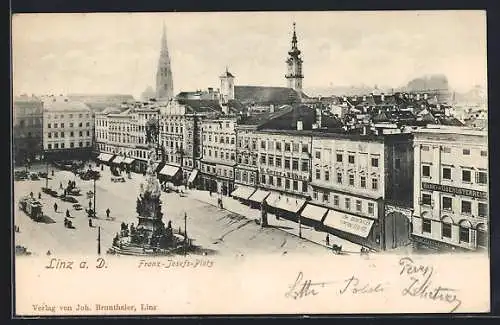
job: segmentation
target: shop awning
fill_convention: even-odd
[[[301,209],[306,202],[305,199],[302,199],[290,197],[285,195],[281,195],[280,199],[276,202],[274,206],[277,208],[287,211],[291,212],[296,213]]]
[[[249,197],[249,200],[258,203],[262,203],[266,197],[271,193],[267,192],[269,191],[257,190]]]
[[[101,153],[98,157],[98,159],[104,162],[108,162],[112,159],[113,155],[104,153]]]
[[[326,208],[311,204],[307,204],[303,210],[301,214],[301,216],[315,221],[321,222],[326,213],[327,213],[328,209]]]
[[[266,197],[266,202],[269,206],[274,207],[275,207],[276,202],[279,200],[280,194],[275,192],[271,192],[267,198]]]
[[[350,233],[364,238],[368,237],[374,222],[374,220],[368,219],[345,213],[333,210],[329,210],[326,218],[324,224],[329,227],[342,231]]]
[[[134,159],[132,158],[127,157],[123,159],[123,163],[128,164],[132,164],[134,161]]]
[[[195,179],[198,173],[198,171],[199,170],[195,169],[190,173],[188,180],[188,183],[192,183]]]
[[[118,155],[118,156],[115,157],[112,161],[112,163],[119,164],[123,162],[124,157]]]
[[[254,193],[255,189],[251,187],[239,185],[231,194],[231,196],[247,200],[250,196]]]
[[[166,176],[168,176],[172,177],[178,172],[180,168],[175,166],[170,165],[166,165],[160,170],[159,174]]]

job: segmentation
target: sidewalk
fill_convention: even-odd
[[[251,208],[248,206],[241,203],[237,200],[227,196],[222,197],[224,209],[243,216],[249,219],[260,219],[260,210]],[[273,214],[268,214],[268,220],[269,226],[279,229],[295,236],[299,236],[298,225],[296,222],[281,218],[278,221]],[[324,247],[328,247],[326,244],[326,237],[327,233],[321,231],[317,231],[308,226],[302,225],[302,238],[311,242],[315,243]],[[341,245],[343,253],[355,254],[359,254],[362,246],[351,242],[333,235],[329,234],[330,245],[334,244]],[[187,192],[188,196],[200,201],[216,206],[219,195],[214,193],[210,196],[208,191],[203,191],[192,189]]]

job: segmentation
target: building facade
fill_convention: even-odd
[[[55,97],[50,97],[44,102],[43,119],[43,149],[46,155],[52,159],[90,159],[93,147],[94,127],[94,121],[92,117],[90,108],[86,105],[80,102],[72,101],[62,95]]]
[[[200,163],[203,187],[208,190],[221,193],[228,196],[232,191],[234,187],[234,167],[236,163],[236,133],[235,129],[236,123],[236,117],[225,116],[221,116],[217,118],[207,118],[201,122],[202,137],[201,141],[202,153],[202,157]]]
[[[42,157],[42,147],[43,139],[42,135],[43,129],[43,102],[37,97],[24,95],[24,96],[15,97],[13,104],[13,159],[15,165],[22,165],[26,163],[34,161]]]
[[[388,201],[410,208],[412,199],[411,195],[413,174],[413,152],[411,144],[411,136],[407,134],[381,135],[369,135],[330,133],[316,133],[312,138],[311,203],[328,209],[327,213],[316,217],[328,231],[338,236],[371,248],[385,250],[408,244],[409,240],[410,221],[408,217],[399,215],[386,216],[385,207]]]
[[[488,207],[488,153],[487,132],[464,128],[436,126],[432,128],[425,128],[415,131],[414,150],[415,161],[414,174],[414,213],[412,221],[412,238],[417,246],[441,249],[462,249],[471,250],[484,249],[488,247],[489,212]]]

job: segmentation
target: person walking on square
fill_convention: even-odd
[[[66,211],[66,217],[69,218],[70,218],[70,213],[68,208]]]
[[[57,212],[58,205],[56,204],[58,203],[54,203],[54,211]]]
[[[326,237],[326,245],[329,246],[330,244],[329,238],[329,234],[327,234]]]
[[[63,189],[63,186],[61,181],[60,184],[60,189]]]
[[[38,195],[38,199],[41,199],[41,193],[39,191]]]
[[[111,209],[107,208],[106,213],[107,218],[109,219],[110,214],[110,210]]]

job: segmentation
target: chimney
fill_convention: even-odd
[[[419,101],[420,99],[420,93],[417,93],[416,96],[416,100]]]
[[[385,96],[384,93],[381,93],[381,101],[384,101],[385,100]]]
[[[270,113],[274,113],[275,111],[275,109],[274,104],[271,104],[270,107]]]
[[[428,98],[428,94],[426,93],[424,93],[424,99],[427,100]]]
[[[300,120],[298,120],[297,123],[297,130],[301,131],[302,129],[303,131],[303,122]]]

